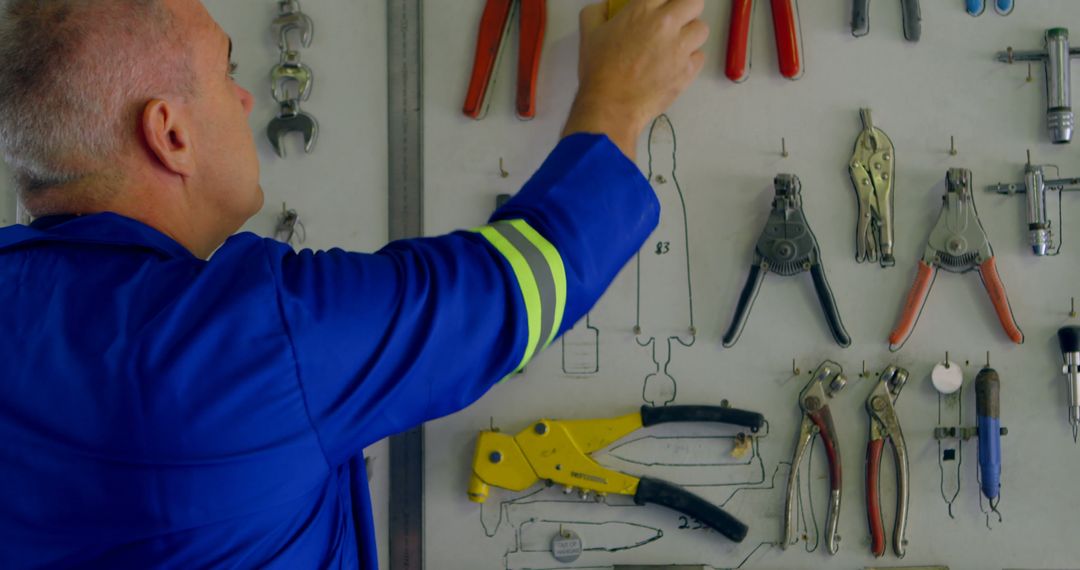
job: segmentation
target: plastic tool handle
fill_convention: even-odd
[[[520,40],[516,95],[516,112],[519,119],[528,120],[535,118],[538,77],[546,30],[546,0],[520,0]]]
[[[985,9],[985,0],[966,0],[966,9],[967,13],[973,16],[978,16],[982,14]]]
[[[657,479],[643,478],[639,481],[634,500],[639,505],[650,503],[667,507],[699,520],[734,542],[743,542],[749,527],[719,507],[692,493],[672,484]]]
[[[513,10],[513,0],[487,0],[481,19],[472,73],[463,110],[464,114],[474,119],[482,118],[485,111],[485,102],[492,75],[495,69],[508,21]]]
[[[851,25],[852,31],[852,35],[856,37],[862,37],[869,33],[869,0],[854,0],[852,11],[852,20]]]
[[[995,8],[998,13],[1002,15],[1008,15],[1013,11],[1014,7],[1014,0],[996,0]]]
[[[827,549],[830,554],[835,554],[838,550],[839,545],[838,528],[842,491],[842,466],[840,454],[840,447],[831,412],[827,406],[808,414],[810,418],[818,429],[820,437],[825,448],[828,461],[830,476],[830,495],[829,508],[826,526],[826,539]]]
[[[764,416],[760,413],[738,409],[716,406],[689,405],[685,406],[665,406],[661,407],[641,406],[642,425],[648,427],[662,423],[683,422],[703,422],[722,423],[747,427],[756,433],[764,424]]]
[[[782,75],[788,79],[798,79],[802,74],[800,50],[799,24],[797,16],[796,0],[771,0],[773,19],[779,66]]]
[[[918,42],[921,37],[921,12],[919,0],[901,0],[901,5],[904,35],[906,40],[912,42]]]
[[[913,330],[927,298],[937,270],[933,267],[920,260],[918,266],[918,272],[914,283],[908,294],[899,322],[889,337],[890,348],[894,351],[899,350],[910,336]]]
[[[825,276],[824,269],[820,264],[811,266],[811,273],[816,293],[831,331],[837,343],[842,347],[850,346],[851,340],[842,322],[833,294]]]
[[[1067,326],[1058,330],[1058,336],[1061,352],[1064,354],[1076,352],[1080,352],[1080,327],[1076,326]]]
[[[749,77],[750,69],[750,35],[754,4],[754,0],[732,0],[731,15],[726,60],[725,73],[730,80],[737,83],[744,81]]]
[[[723,346],[729,348],[735,345],[741,335],[747,321],[749,313],[760,290],[764,278],[765,272],[760,265],[755,264],[751,266],[747,280],[740,295],[734,316],[728,330],[723,337]]]
[[[866,464],[866,496],[868,523],[872,541],[871,550],[875,557],[883,557],[885,550],[885,538],[880,505],[879,480],[881,458],[885,439],[869,440],[867,449]]]
[[[1021,345],[1024,341],[1024,336],[1014,319],[1008,299],[1006,291],[996,267],[996,257],[991,257],[980,265],[979,270],[985,286],[1001,324],[1006,333],[1013,342]]]
[[[985,367],[977,376],[975,381],[977,422],[979,445],[979,465],[983,495],[992,501],[998,498],[1000,487],[1001,457],[1000,380],[996,371]]]

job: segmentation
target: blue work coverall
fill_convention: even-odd
[[[377,568],[363,448],[383,438],[464,408],[517,369],[587,312],[656,226],[660,206],[642,173],[604,136],[578,134],[564,139],[519,194],[497,211],[487,226],[444,236],[393,242],[375,254],[301,251],[249,233],[233,236],[207,261],[198,259],[172,239],[137,221],[109,213],[48,218],[0,229],[0,529],[0,568],[72,567],[131,568]]]

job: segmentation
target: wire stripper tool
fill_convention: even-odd
[[[890,366],[882,372],[876,385],[866,401],[866,409],[870,419],[869,438],[866,459],[866,498],[868,522],[872,540],[871,550],[875,557],[883,557],[885,550],[885,537],[880,504],[879,482],[881,459],[886,439],[892,443],[896,473],[896,509],[893,539],[893,549],[897,557],[903,558],[906,552],[906,530],[908,514],[910,477],[907,448],[894,405],[910,374],[906,369]]]
[[[809,226],[802,208],[801,183],[798,177],[792,174],[779,174],[774,180],[775,198],[765,227],[756,245],[754,258],[747,281],[740,295],[733,320],[723,338],[723,346],[730,348],[736,343],[741,335],[766,273],[771,271],[782,276],[792,276],[806,271],[810,271],[817,295],[835,340],[842,347],[850,346],[851,340],[842,322],[822,264],[819,245]]]
[[[836,554],[839,545],[838,526],[842,493],[842,467],[839,444],[833,419],[827,400],[843,389],[847,382],[840,365],[831,361],[825,361],[818,368],[799,396],[799,406],[803,413],[797,442],[793,455],[787,484],[785,516],[784,549],[796,542],[795,527],[796,496],[798,488],[798,475],[800,466],[814,437],[820,436],[827,455],[830,477],[830,497],[826,531],[827,550],[831,554]]]
[[[489,97],[503,49],[507,41],[515,13],[520,13],[519,49],[516,88],[516,112],[519,119],[527,120],[535,117],[538,76],[546,29],[546,0],[487,0],[481,19],[472,74],[463,110],[466,116],[479,120],[485,116],[489,106]]]
[[[1023,344],[1024,336],[1014,319],[1005,288],[996,267],[996,260],[990,242],[978,216],[972,193],[972,174],[970,170],[952,167],[947,174],[947,189],[938,221],[931,233],[923,256],[918,265],[918,274],[905,302],[899,322],[889,338],[891,351],[898,351],[909,338],[924,307],[939,268],[955,273],[978,272],[991,299],[1000,322],[1010,339],[1017,344]]]
[[[778,59],[779,68],[783,77],[793,80],[798,79],[803,74],[803,67],[800,55],[802,42],[799,24],[797,0],[770,0]],[[751,66],[751,43],[752,21],[756,0],[732,0],[731,18],[727,49],[725,74],[732,82],[742,82],[749,78]]]
[[[540,482],[565,487],[568,493],[579,490],[584,498],[594,492],[599,500],[610,494],[632,496],[637,504],[658,504],[696,518],[735,542],[742,542],[749,528],[723,509],[672,483],[645,477],[640,478],[604,468],[589,456],[639,429],[663,423],[678,422],[712,422],[742,426],[756,433],[766,422],[760,413],[725,407],[705,406],[677,406],[657,407],[643,406],[640,411],[616,418],[580,420],[559,420],[541,419],[514,436],[491,430],[482,431],[478,436],[468,494],[472,501],[482,503],[487,500],[491,486],[520,492]]]

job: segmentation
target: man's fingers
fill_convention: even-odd
[[[682,39],[684,43],[684,47],[691,51],[699,50],[707,41],[710,31],[708,25],[699,19],[695,19],[686,25],[682,31]]]
[[[704,10],[705,4],[705,0],[668,0],[662,8],[665,12],[673,18],[677,24],[681,26],[693,20],[700,18]]]
[[[608,9],[606,0],[599,2],[590,4],[583,8],[580,13],[580,27],[583,36],[602,25],[606,22]]]
[[[701,49],[692,53],[690,57],[691,74],[691,82],[699,75],[703,68],[705,63],[705,54]]]

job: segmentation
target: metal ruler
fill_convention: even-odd
[[[393,240],[423,236],[423,201],[422,24],[422,0],[387,0],[389,193],[389,238]],[[424,569],[423,552],[424,430],[421,426],[405,433],[392,437],[390,441],[389,567],[395,570],[420,570]]]

